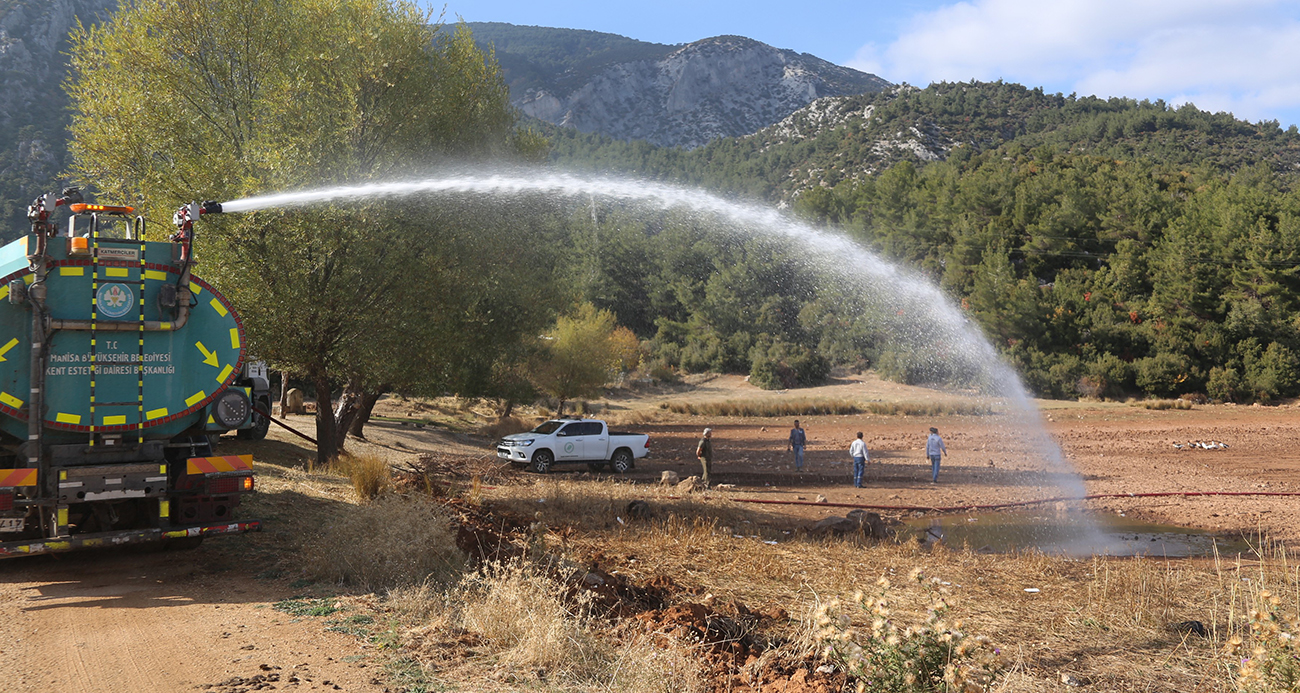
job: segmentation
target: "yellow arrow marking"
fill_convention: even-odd
[[[4,357],[5,354],[18,344],[19,340],[17,338],[13,338],[7,343],[2,347],[0,347],[0,362],[7,361]]]
[[[205,355],[204,363],[215,367],[219,365],[219,361],[215,352],[210,351],[200,342],[196,342],[196,347]]]

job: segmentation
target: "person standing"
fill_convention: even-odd
[[[864,441],[862,432],[858,432],[856,438],[851,444],[849,450],[850,454],[853,459],[854,488],[862,488],[862,477],[865,470],[866,463],[869,458],[869,454]]]
[[[702,468],[702,482],[706,488],[710,485],[710,476],[713,454],[711,438],[712,428],[705,428],[701,438],[697,446],[697,458],[700,460]]]
[[[804,450],[806,443],[806,436],[805,431],[801,428],[798,420],[795,420],[789,436],[789,449],[794,452],[795,471],[801,471],[803,466],[804,454]]]
[[[947,452],[943,439],[939,436],[937,427],[931,427],[926,446],[926,453],[931,463],[932,469],[932,483],[937,483],[937,479],[940,467],[941,455],[946,456]]]

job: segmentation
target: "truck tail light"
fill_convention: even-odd
[[[0,511],[7,511],[12,510],[13,506],[14,494],[12,490],[0,491]]]
[[[252,476],[244,476],[242,484],[244,491],[252,491],[254,488],[254,480]]]

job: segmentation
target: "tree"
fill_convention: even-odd
[[[72,141],[75,174],[111,198],[139,203],[151,218],[164,219],[177,204],[194,199],[228,200],[251,194],[397,177],[454,157],[537,154],[539,139],[513,130],[513,112],[496,63],[476,48],[466,28],[442,32],[414,2],[381,0],[135,0],[97,28],[80,28],[72,38],[72,75],[67,85],[73,106]],[[274,365],[312,381],[317,393],[318,461],[337,453],[341,439],[330,395],[341,378],[374,387],[398,364],[427,364],[445,342],[424,337],[439,309],[430,279],[440,271],[429,249],[456,241],[455,228],[434,228],[417,207],[390,202],[276,210],[227,216],[202,227],[196,242],[203,272],[239,305],[252,348]]]
[[[612,312],[597,309],[589,303],[580,305],[573,315],[560,317],[551,331],[543,337],[544,344],[531,369],[532,379],[538,388],[558,400],[557,414],[563,414],[565,403],[574,398],[595,396],[621,365],[624,355],[621,345],[625,338],[621,335],[615,338],[617,326]]]

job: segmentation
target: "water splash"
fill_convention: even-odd
[[[527,197],[540,194],[573,199],[579,203],[595,198],[706,216],[753,237],[782,239],[800,247],[809,267],[854,290],[892,338],[914,358],[928,364],[933,372],[964,373],[964,387],[973,383],[1007,407],[997,453],[1014,468],[1034,468],[1015,483],[1031,494],[1053,487],[1067,496],[1083,496],[1084,485],[1045,430],[1041,416],[1016,374],[997,354],[983,334],[940,289],[920,275],[889,262],[843,236],[802,223],[775,208],[732,201],[701,190],[628,178],[590,177],[528,170],[445,175],[419,180],[316,189],[235,200],[222,205],[225,212],[241,212],[333,202],[343,200],[427,196],[489,196],[495,199]]]

